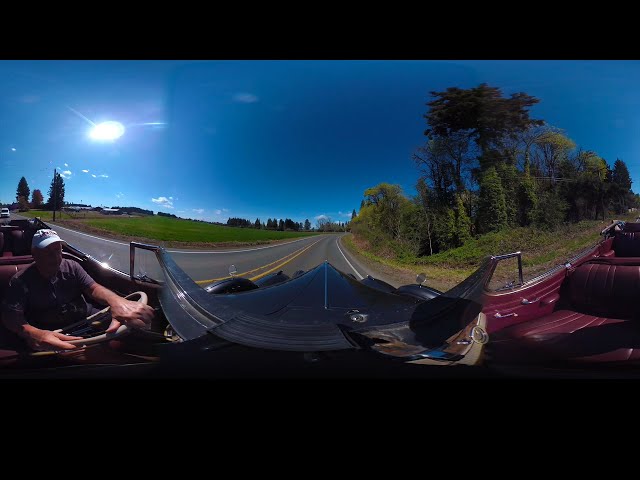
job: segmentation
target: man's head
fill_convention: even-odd
[[[41,229],[36,232],[33,237],[31,251],[38,269],[41,275],[46,278],[52,278],[57,272],[62,260],[62,241],[55,231],[48,229]]]

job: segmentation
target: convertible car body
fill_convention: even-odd
[[[523,372],[598,371],[634,365],[640,357],[636,344],[640,339],[640,329],[634,304],[640,289],[640,232],[635,224],[617,222],[604,232],[604,240],[548,272],[524,283],[519,252],[487,258],[471,276],[444,294],[419,284],[395,287],[370,277],[360,281],[325,262],[306,272],[296,272],[291,279],[280,271],[256,282],[233,276],[204,287],[197,285],[160,246],[130,243],[130,272],[120,272],[67,244],[62,255],[80,263],[95,280],[124,296],[134,293],[155,308],[157,314],[149,331],[123,329],[115,334],[104,335],[107,322],[96,317],[64,330],[86,338],[76,350],[60,352],[29,352],[5,331],[0,336],[0,377],[172,377],[343,377],[463,377],[518,375]],[[33,262],[28,250],[33,232],[48,226],[38,220],[14,220],[0,229],[0,295],[13,274]],[[144,251],[154,253],[164,278],[134,275],[137,255]],[[499,264],[509,260],[518,262],[518,278],[497,289],[488,288]]]

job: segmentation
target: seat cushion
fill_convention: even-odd
[[[525,363],[529,362],[538,363],[573,362],[586,363],[627,362],[640,361],[640,321],[614,319],[589,315],[567,310],[559,310],[547,316],[534,320],[514,325],[493,334],[488,345],[489,361]]]

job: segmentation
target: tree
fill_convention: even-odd
[[[507,225],[507,217],[505,199],[504,193],[500,179],[495,169],[491,167],[483,175],[480,182],[480,191],[477,220],[477,229],[478,233],[486,233],[499,230]]]
[[[29,205],[28,201],[24,196],[20,196],[18,200],[19,206],[19,211],[22,212],[29,211]]]
[[[543,125],[543,121],[529,118],[529,108],[538,103],[538,99],[522,92],[512,94],[510,98],[503,98],[501,90],[484,83],[475,88],[465,89],[451,87],[443,92],[430,92],[435,99],[428,103],[429,111],[424,117],[430,127],[425,131],[425,135],[431,138],[434,136],[451,137],[455,134],[461,134],[476,142],[481,152],[480,162],[483,171],[497,162],[496,149],[500,148],[505,137],[513,137],[535,125]]]
[[[631,189],[632,181],[630,176],[629,171],[624,161],[617,159],[615,160],[612,177],[612,182],[618,185],[623,189],[627,191]]]
[[[279,227],[277,227],[279,231],[284,231],[285,227],[284,228],[284,223],[283,219],[279,219],[278,226]]]
[[[321,217],[317,219],[317,230],[320,231],[329,231],[331,226],[332,221],[330,217],[322,216]]]
[[[467,214],[463,203],[461,195],[457,194],[456,199],[454,230],[454,240],[457,246],[462,246],[465,242],[471,238],[471,220]]]
[[[558,129],[550,129],[539,137],[535,142],[541,153],[542,165],[544,169],[544,174],[554,180],[555,180],[558,167],[563,160],[568,158],[569,152],[576,147],[575,143]]]
[[[28,200],[30,193],[30,189],[27,182],[25,177],[23,176],[20,180],[17,188],[16,195],[16,201],[20,201],[19,200],[20,197],[24,197],[28,202]]]
[[[36,209],[41,207],[43,202],[43,196],[40,190],[39,189],[35,189],[32,194],[32,208]]]
[[[351,217],[352,220],[356,218],[357,215],[355,209],[353,209]]]
[[[624,161],[616,159],[611,175],[611,182],[609,196],[613,202],[616,209],[616,213],[623,213],[627,211],[628,207],[634,205],[631,189],[632,181],[627,167]]]
[[[311,224],[309,220],[307,218],[304,223],[304,230],[309,231],[311,228]]]
[[[256,218],[256,220],[254,224],[254,226],[256,229],[260,229],[261,227],[260,219],[258,218]]]
[[[538,199],[535,184],[529,173],[529,165],[527,161],[525,164],[525,172],[517,191],[518,199],[518,217],[517,219],[520,226],[527,226],[533,223]]]
[[[399,238],[401,221],[400,208],[402,200],[406,200],[399,185],[394,185],[386,183],[381,183],[376,186],[368,189],[364,191],[366,205],[374,206],[373,215],[374,224],[378,227],[385,233],[389,234],[394,238]]]
[[[49,189],[49,197],[47,203],[47,208],[51,210],[56,209],[60,209],[64,204],[64,200],[65,190],[64,181],[60,174],[56,172],[56,173]]]

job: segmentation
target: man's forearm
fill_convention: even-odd
[[[121,301],[123,298],[105,287],[101,285],[96,285],[91,292],[91,296],[97,301],[103,304],[107,305],[112,306],[116,303]]]
[[[5,311],[2,319],[3,323],[7,329],[20,336],[23,337],[27,335],[32,331],[37,329],[33,326],[28,323],[24,317],[24,315],[14,312],[9,312]]]

